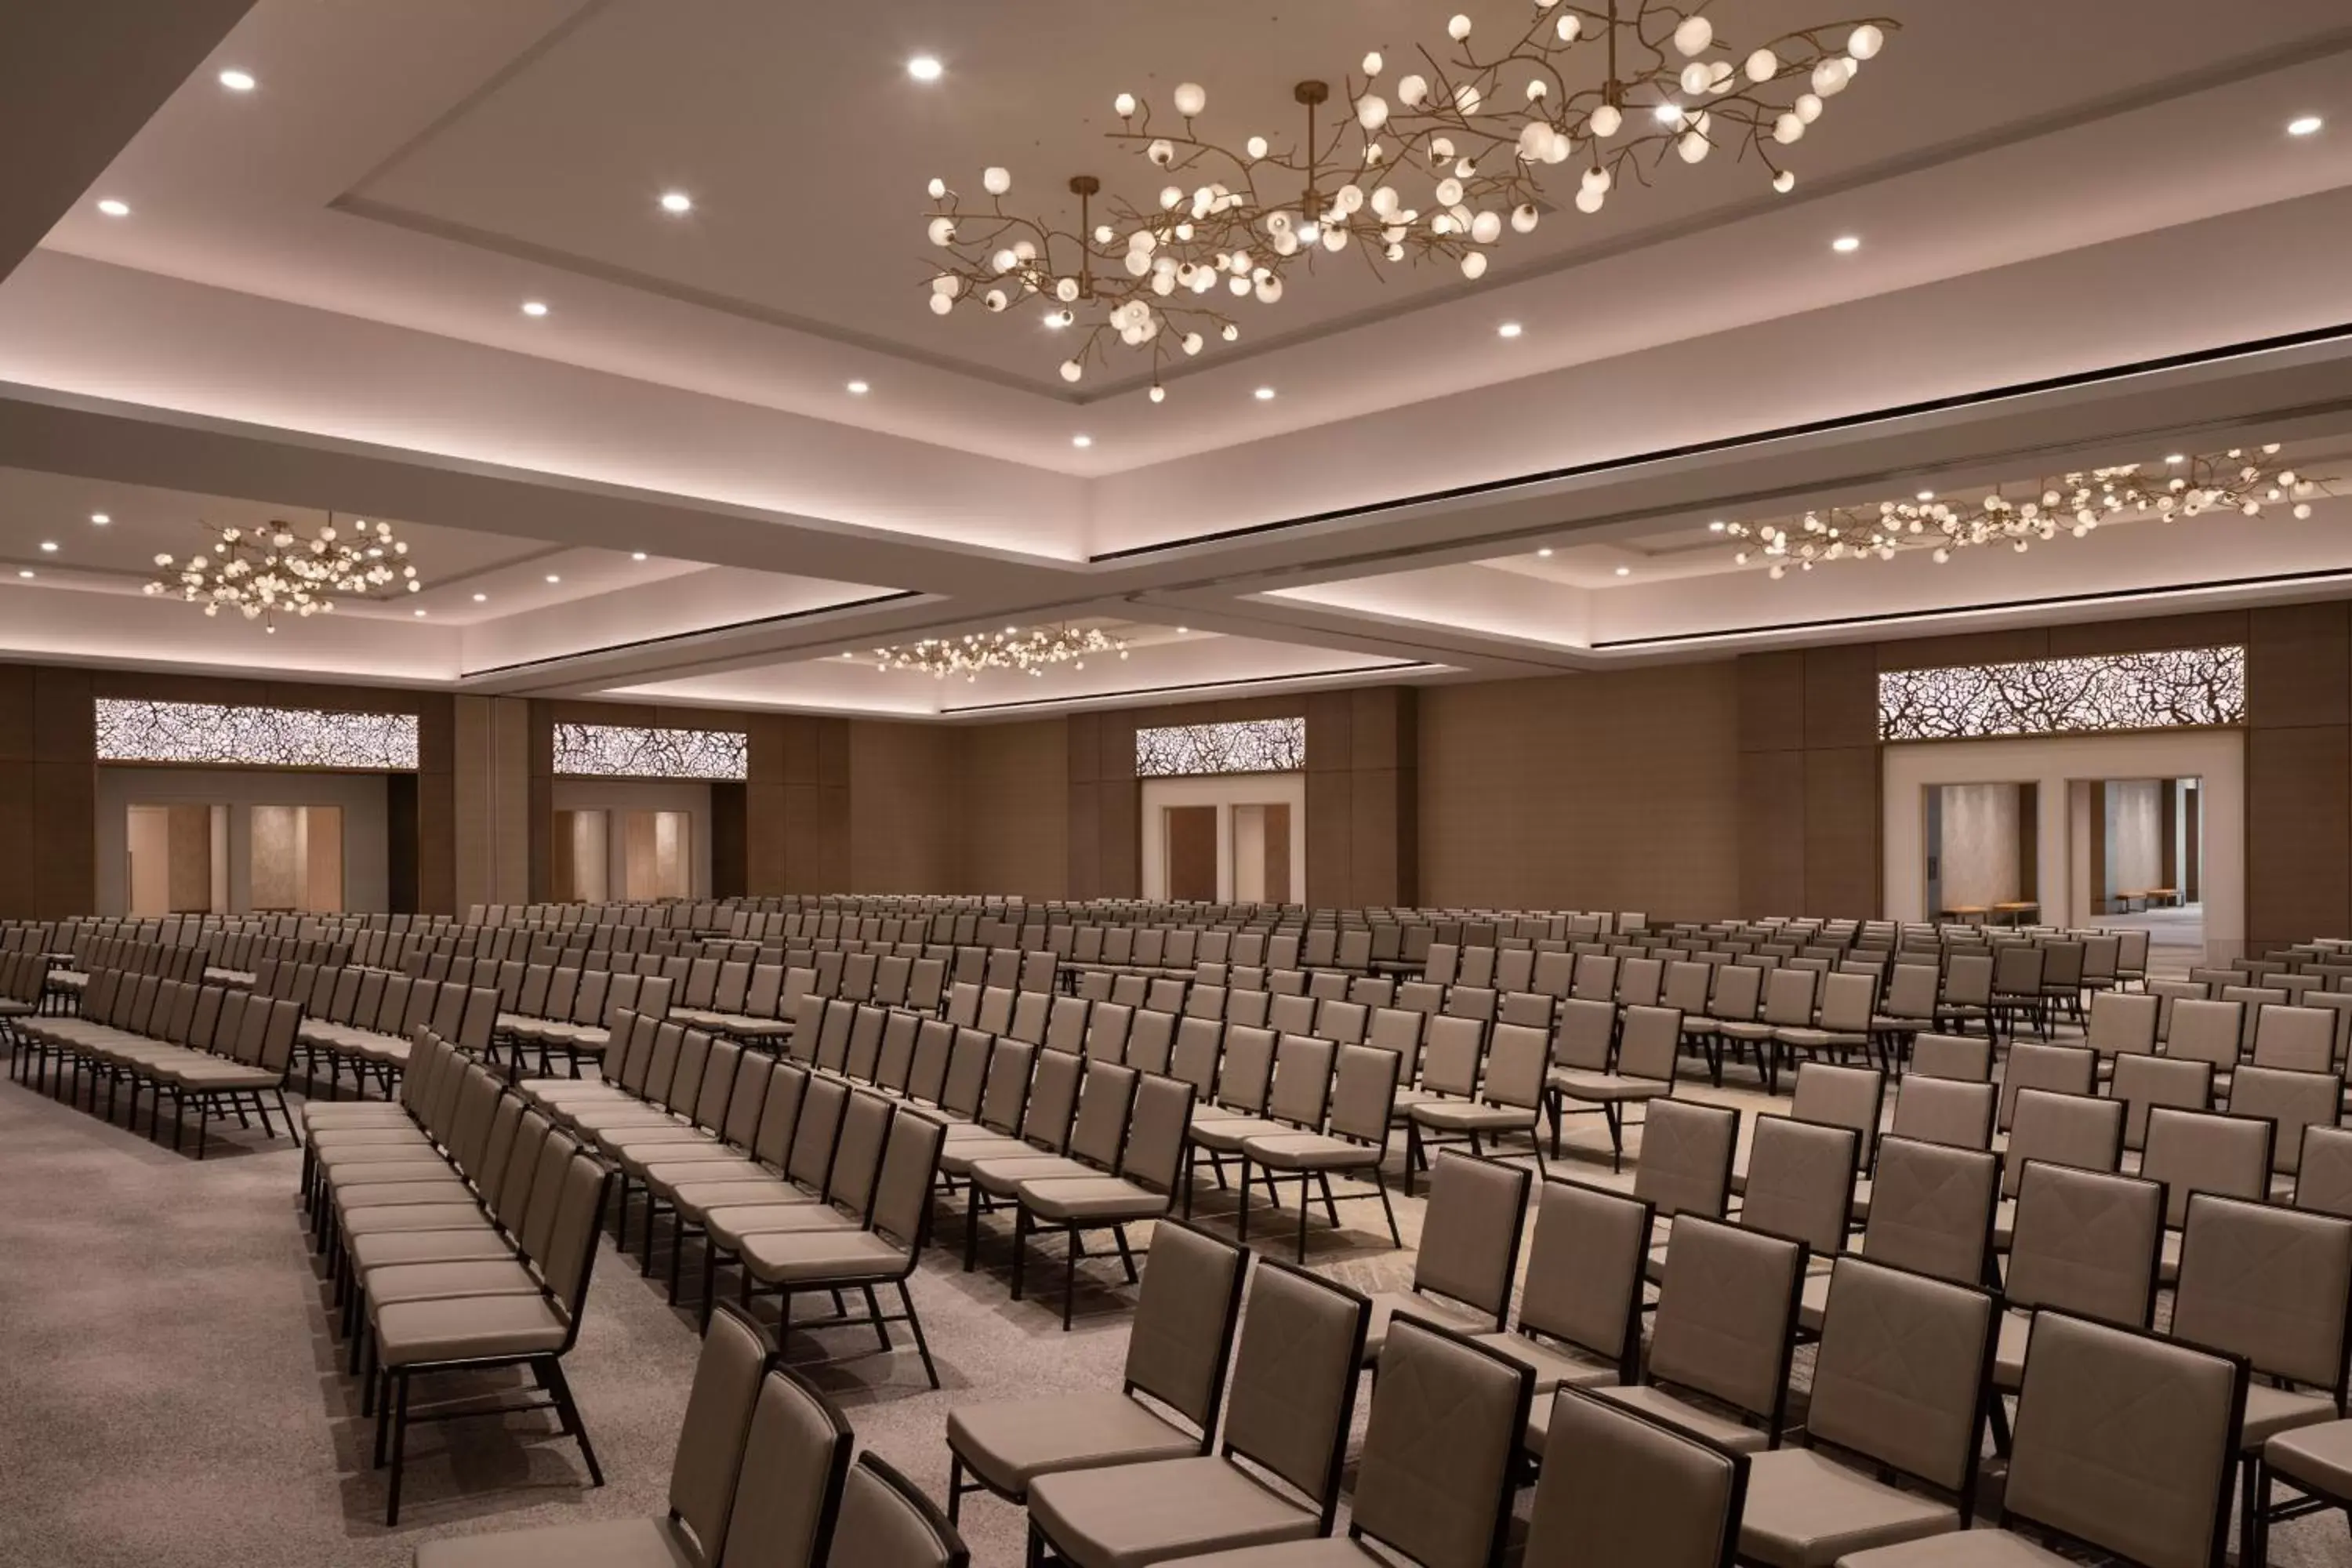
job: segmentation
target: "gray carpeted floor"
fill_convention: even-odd
[[[16,1085],[0,1081],[0,1565],[404,1565],[419,1540],[536,1523],[659,1513],[697,1342],[690,1314],[667,1307],[660,1289],[604,1245],[579,1348],[566,1364],[610,1484],[588,1491],[574,1450],[544,1415],[425,1426],[415,1436],[402,1526],[388,1531],[353,1384],[343,1375],[294,1198],[298,1155],[238,1133],[200,1164]],[[1075,1332],[1057,1331],[1059,1265],[1033,1264],[1029,1279],[1043,1300],[1010,1301],[1001,1235],[969,1277],[936,1249],[913,1285],[946,1388],[931,1393],[912,1353],[876,1354],[870,1330],[794,1335],[788,1351],[795,1361],[841,1354],[816,1372],[867,1444],[940,1498],[946,1485],[945,1413],[952,1402],[1115,1384],[1129,1321],[1114,1262],[1090,1266]],[[1370,1204],[1342,1208],[1349,1233],[1317,1232],[1313,1260],[1362,1289],[1396,1288],[1409,1279],[1411,1254],[1391,1251]],[[1021,1561],[1021,1514],[992,1498],[968,1499],[962,1526],[981,1568],[1009,1568]],[[2352,1563],[2341,1516],[2324,1516],[2277,1531],[2273,1558],[2284,1567]],[[1597,1122],[1565,1163],[1580,1178],[1611,1180]],[[1421,1205],[1397,1201],[1409,1244],[1417,1233]],[[1759,1109],[1760,1094],[1689,1092]],[[1202,1209],[1213,1226],[1227,1206],[1212,1199]]]

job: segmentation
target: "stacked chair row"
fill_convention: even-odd
[[[436,1375],[517,1365],[530,1370],[548,1401],[486,1407],[471,1401],[446,1415],[502,1415],[516,1409],[551,1408],[579,1446],[593,1485],[603,1474],[562,1367],[577,1337],[613,1180],[609,1168],[572,1134],[551,1127],[494,1074],[427,1028],[419,1028],[399,1100],[308,1104],[304,1188],[318,1247],[327,1256],[351,1345],[351,1371],[363,1378],[362,1413],[375,1416],[374,1463],[389,1467],[386,1523],[397,1523],[415,1385]]]
[[[315,1087],[323,1081],[331,1098],[339,1093],[346,1072],[362,1099],[372,1082],[387,1097],[408,1065],[414,1031],[425,1026],[476,1055],[488,1052],[497,1015],[497,993],[492,989],[420,981],[357,967],[296,966],[289,987],[304,1004],[306,1016],[297,1038],[307,1081]]]
[[[269,1105],[294,1129],[282,1092],[301,1014],[298,1003],[252,995],[240,988],[199,984],[144,973],[102,969],[92,973],[79,1016],[21,1016],[11,1021],[12,1072],[69,1100],[79,1099],[86,1080],[89,1109],[97,1110],[99,1086],[105,1084],[110,1121],[126,1088],[125,1125],[134,1125],[141,1093],[150,1092],[150,1139],[160,1137],[161,1106],[167,1098],[173,1108],[173,1149],[184,1147],[185,1114],[193,1108],[198,1118],[197,1158],[205,1157],[211,1121],[232,1114],[248,1127],[257,1116],[266,1136],[275,1136]]]
[[[179,981],[202,978],[204,950],[194,945],[164,944],[131,937],[104,937],[83,942],[68,964],[49,968],[46,988],[54,1010],[70,1010],[89,986],[93,974],[100,971],[121,971]]]
[[[598,1564],[620,1568],[968,1568],[969,1553],[952,1524],[902,1475],[869,1450],[852,1464],[853,1433],[839,1408],[822,1392],[779,1363],[777,1343],[763,1327],[729,1306],[715,1314],[704,1335],[671,1469],[667,1513],[660,1517],[557,1525],[428,1542],[415,1552],[415,1568],[541,1568],[552,1563]]]

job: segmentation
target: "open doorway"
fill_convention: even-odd
[[[551,847],[551,896],[559,902],[603,903],[609,900],[610,813],[600,808],[555,811]]]
[[[630,810],[623,815],[623,867],[626,898],[635,900],[692,898],[694,893],[693,818],[687,811]]]
[[[172,914],[225,912],[227,909],[227,808],[223,805],[186,803],[168,805],[132,805],[127,807],[125,850],[126,911],[135,918],[155,918]]]
[[[2013,925],[2034,923],[2040,918],[2038,785],[2033,781],[1929,784],[1925,790],[1927,905],[1937,919],[1964,923]]]
[[[2079,779],[2070,783],[2070,814],[2088,914],[2108,928],[2147,930],[2152,948],[2172,948],[2201,956],[2205,950],[2205,788],[2200,776]]]
[[[340,806],[255,805],[249,814],[249,905],[255,912],[340,913],[344,910],[344,852],[343,811]]]

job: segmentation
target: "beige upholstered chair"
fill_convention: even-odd
[[[1541,1184],[1537,1200],[1538,1214],[1516,1329],[1477,1335],[1482,1342],[1529,1368],[1541,1408],[1531,1417],[1525,1445],[1535,1454],[1543,1453],[1550,1390],[1562,1385],[1589,1387],[1633,1380],[1638,1369],[1643,1275],[1654,1216],[1648,1203],[1617,1193],[1555,1178]]]
[[[1804,1244],[1685,1214],[1676,1222],[1668,1247],[1643,1384],[1601,1391],[1606,1396],[1741,1452],[1777,1447],[1783,1424],[1807,1250]],[[1734,1415],[1718,1414],[1714,1405],[1728,1406]]]
[[[1874,1548],[1966,1530],[1971,1522],[1987,1396],[1986,1374],[1996,1334],[1999,1305],[1983,1290],[1850,1257],[1838,1262],[1832,1278],[1801,1446],[1754,1456],[1740,1535],[1741,1561],[1774,1568],[1822,1568]]]
[[[730,1306],[715,1315],[703,1341],[672,1466],[667,1514],[663,1518],[591,1521],[425,1542],[416,1549],[416,1568],[530,1568],[550,1563],[582,1562],[667,1568],[716,1564],[723,1556],[754,1405],[775,1350],[766,1332]],[[791,1478],[755,1477],[757,1484],[790,1483]]]
[[[1146,1259],[1119,1390],[958,1405],[949,1410],[948,1438],[951,1463],[948,1508],[950,1521],[959,1519],[961,1497],[983,1489],[1016,1503],[1025,1503],[1030,1483],[1039,1476],[1067,1469],[1210,1453],[1247,1268],[1246,1250],[1176,1221],[1158,1225]]]
[[[1738,1222],[1745,1227],[1806,1243],[1812,1268],[1822,1271],[1844,1249],[1855,1184],[1858,1136],[1853,1128],[1821,1124],[1783,1116],[1762,1115],[1753,1121],[1748,1179]]]
[[[1063,1306],[1063,1327],[1069,1329],[1074,1307],[1080,1233],[1088,1229],[1110,1229],[1130,1282],[1136,1278],[1124,1230],[1126,1224],[1162,1218],[1171,1213],[1185,1156],[1186,1128],[1192,1104],[1192,1086],[1180,1079],[1147,1078],[1137,1088],[1131,1122],[1118,1176],[1055,1176],[1020,1182],[1014,1192],[1016,1209],[1012,1289],[1014,1300],[1021,1300],[1028,1237],[1034,1232],[1063,1233],[1069,1241]]]
[[[1546,1076],[1545,1094],[1550,1104],[1554,1152],[1558,1152],[1560,1117],[1567,1100],[1601,1110],[1611,1135],[1612,1171],[1621,1170],[1626,1108],[1634,1103],[1648,1105],[1673,1096],[1681,1037],[1681,1016],[1673,1009],[1656,1005],[1625,1008],[1622,1037],[1618,1042],[1614,1070],[1595,1070],[1566,1058]]]
[[[1873,1198],[1858,1252],[1875,1262],[1965,1286],[1986,1281],[1991,1251],[1991,1227],[1999,1194],[2000,1162],[1991,1152],[1891,1136],[1883,1142]],[[1808,1332],[1819,1331],[1827,1305],[1828,1279],[1814,1273],[1807,1278],[1801,1307],[1800,1326]]]
[[[853,1442],[850,1428],[833,1403],[806,1380],[781,1366],[771,1369],[761,1383],[745,1442],[742,1468],[726,1531],[729,1563],[772,1563],[781,1568],[816,1568],[824,1562],[840,1509]]]
[[[2001,1533],[1978,1531],[1853,1552],[1841,1560],[1841,1568],[2053,1568],[2080,1559],[2082,1547],[2147,1568],[2210,1568],[2223,1562],[2230,1514],[2230,1484],[2246,1390],[2245,1366],[2234,1359],[2137,1331],[2047,1311],[2035,1328],[2003,1493]],[[2065,1557],[2035,1542],[2036,1536],[2075,1548]]]
[[[2172,1284],[2178,1277],[2182,1227],[2186,1225],[2190,1196],[2200,1193],[2260,1201],[2269,1190],[2273,1129],[2268,1121],[2173,1108],[2157,1108],[2150,1112],[2148,1142],[2138,1172],[2143,1177],[2164,1184],[2167,1194],[2166,1229],[2159,1263],[2159,1283]]]
[[[1641,1564],[1643,1568],[1729,1568],[1738,1539],[1751,1458],[1673,1426],[1571,1387],[1561,1387],[1540,1419],[1547,1434],[1541,1449],[1548,1457],[1535,1496],[1523,1563],[1526,1568],[1565,1568],[1582,1563]]]
[[[1033,1542],[1078,1568],[1114,1568],[1329,1534],[1334,1520],[1370,1307],[1364,1298],[1329,1280],[1269,1260],[1257,1266],[1233,1370],[1219,1453],[1043,1475],[1030,1484],[1028,1507]]]
[[[2315,1126],[2305,1129],[2303,1154],[2294,1194],[2294,1206],[2307,1211],[2352,1217],[2352,1127]]]
[[[2257,1008],[2251,1057],[2255,1065],[2284,1069],[2323,1073],[2334,1070],[2336,1016],[2329,1009],[2269,1004]]]
[[[2273,1170],[2283,1179],[2279,1184],[2284,1189],[2299,1168],[2304,1135],[2309,1126],[2335,1126],[2339,1120],[2344,1081],[2339,1074],[2299,1071],[2249,1065],[2237,1070],[2228,1091],[2227,1109],[2231,1115],[2265,1118],[2276,1124]]]
[[[1898,1084],[1889,1134],[1958,1148],[1990,1150],[1997,1108],[1997,1090],[1988,1082],[1920,1076],[1915,1072]]]
[[[979,1235],[984,1215],[1013,1203],[1023,1181],[1060,1177],[1085,1178],[1115,1174],[1124,1146],[1139,1074],[1131,1068],[1103,1059],[1089,1059],[1086,1068],[1075,1122],[1064,1154],[1032,1146],[1024,1152],[992,1154],[971,1163],[963,1171],[967,1201],[963,1265],[966,1273],[975,1267]]]
[[[2211,1106],[2212,1064],[2200,1060],[2147,1055],[2131,1055],[2116,1058],[2107,1092],[2126,1106],[2123,1145],[2127,1152],[2145,1150],[2149,1113],[2159,1107],[2203,1111]]]
[[[1206,1153],[1222,1184],[1224,1178],[1224,1160],[1239,1156],[1244,1141],[1253,1136],[1295,1131],[1319,1132],[1328,1108],[1338,1049],[1334,1041],[1304,1033],[1287,1033],[1278,1036],[1271,1078],[1260,1114],[1194,1117],[1191,1133],[1192,1159]]]
[[[1397,1053],[1370,1045],[1342,1047],[1335,1070],[1328,1131],[1276,1131],[1249,1136],[1241,1142],[1239,1235],[1246,1242],[1253,1166],[1263,1178],[1278,1205],[1280,1179],[1296,1175],[1300,1186],[1297,1258],[1303,1263],[1310,1208],[1309,1189],[1317,1186],[1334,1228],[1338,1226],[1337,1201],[1376,1197],[1381,1204],[1393,1246],[1403,1245],[1381,1173],[1388,1150],[1394,1091],[1401,1063]],[[1335,1194],[1330,1184],[1334,1174],[1352,1174],[1370,1181],[1372,1191]]]
[[[1408,1314],[1468,1332],[1500,1331],[1507,1321],[1530,1181],[1528,1171],[1448,1150],[1441,1152],[1434,1163],[1411,1292],[1379,1293],[1370,1299],[1370,1317],[1363,1345],[1366,1363],[1378,1362],[1389,1321],[1395,1315]]]
[[[1634,1194],[1653,1204],[1658,1219],[1667,1227],[1685,1212],[1717,1220],[1727,1215],[1733,1164],[1738,1141],[1740,1112],[1731,1108],[1669,1099],[1654,1104],[1647,1112],[1633,1187]]]
[[[2016,1226],[2004,1282],[2007,1305],[1994,1366],[1994,1386],[2011,1393],[2021,1386],[2033,1321],[2029,1314],[2050,1308],[2136,1329],[2147,1327],[2154,1310],[2165,1208],[2164,1188],[2154,1181],[2032,1161],[2025,1166],[2016,1208]]]
[[[2009,1050],[2000,1081],[2000,1102],[1997,1131],[2006,1133],[2013,1124],[2017,1095],[2029,1089],[2077,1096],[2093,1094],[2096,1082],[2097,1054],[2084,1047],[2064,1047],[2020,1041],[2013,1043]]]
[[[1428,1100],[1409,1108],[1405,1176],[1407,1195],[1412,1194],[1414,1169],[1424,1162],[1430,1144],[1441,1139],[1465,1139],[1473,1154],[1484,1153],[1481,1139],[1526,1132],[1540,1171],[1544,1158],[1536,1133],[1545,1091],[1549,1040],[1547,1029],[1505,1023],[1493,1026],[1484,1068],[1473,1097]]]
[[[2271,1506],[2261,1455],[2265,1441],[2282,1433],[2342,1420],[2347,1414],[2347,1360],[2352,1335],[2352,1221],[2200,1192],[2189,1203],[2170,1331],[2178,1340],[2242,1357],[2251,1371],[2242,1426],[2242,1563],[2256,1563],[2255,1519]]]
[[[1985,1037],[1922,1032],[1912,1042],[1911,1076],[1988,1083],[1991,1081],[1992,1041]]]
[[[2014,1202],[2024,1170],[2034,1163],[2059,1164],[2087,1171],[2110,1172],[2120,1170],[2126,1107],[2122,1102],[2095,1096],[2067,1094],[2032,1089],[2020,1090],[2004,1160],[2003,1206],[1995,1225],[1996,1247],[2006,1249],[2013,1226]]]

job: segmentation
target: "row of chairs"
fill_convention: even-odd
[[[273,973],[268,961],[255,977],[255,994],[288,997],[300,1005],[305,1015],[296,1038],[297,1061],[312,1093],[323,1081],[330,1099],[341,1095],[343,1075],[349,1074],[356,1095],[363,1099],[372,1081],[388,1097],[409,1059],[415,1030],[425,1026],[478,1055],[489,1051],[498,1017],[497,991],[457,983],[435,983],[351,966],[279,965]]]
[[[293,1132],[283,1089],[301,1013],[298,1003],[250,994],[243,989],[167,979],[153,973],[100,968],[92,974],[79,1016],[20,1016],[8,1019],[12,1076],[74,1102],[87,1081],[87,1108],[96,1114],[100,1084],[107,1086],[106,1119],[112,1121],[121,1090],[129,1089],[124,1125],[135,1126],[140,1095],[150,1092],[149,1136],[159,1140],[162,1104],[168,1098],[173,1108],[173,1149],[184,1147],[185,1115],[192,1107],[198,1116],[197,1158],[205,1156],[210,1121],[232,1114],[247,1126],[257,1115],[266,1136],[276,1136],[268,1109],[273,1102]]]
[[[201,979],[204,968],[202,949],[192,945],[164,944],[129,936],[95,938],[84,943],[70,962],[82,967],[52,964],[47,973],[46,990],[52,1011],[70,1011],[90,984],[92,975],[100,971],[128,972],[180,981]]]

